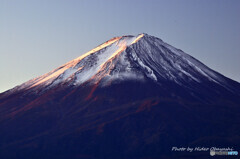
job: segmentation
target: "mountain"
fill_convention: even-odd
[[[172,151],[172,147],[203,147],[207,148],[214,147],[230,147],[237,151],[240,147],[240,84],[209,68],[198,60],[155,37],[145,34],[140,34],[136,36],[126,36],[116,37],[100,45],[92,50],[73,60],[44,75],[37,77],[1,94],[0,95],[0,158],[27,159],[33,158],[38,159],[56,158],[63,159],[67,158],[100,159],[141,159],[172,158],[209,158],[209,151],[180,152]]]

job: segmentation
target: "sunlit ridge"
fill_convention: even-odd
[[[140,40],[144,35],[145,34],[141,34],[130,44],[133,44]]]
[[[104,48],[112,44],[118,40],[122,38],[123,37],[118,37],[114,38],[102,44],[95,48],[84,54],[76,59],[74,59],[78,61],[81,60],[87,56]]]
[[[107,62],[111,62],[111,67],[114,67],[113,60],[116,56],[120,55],[127,47],[135,43],[141,39],[144,35],[145,34],[141,34],[137,37],[117,37],[110,40],[102,44],[86,53],[79,57],[75,59],[56,69],[50,73],[48,73],[42,76],[31,85],[31,87],[34,87],[49,80],[53,78],[56,78],[70,68],[74,68],[80,61],[89,55],[93,53],[95,53],[104,48],[113,44],[117,47],[115,51],[101,64],[98,66],[100,67],[97,72],[100,72],[104,70],[105,68],[105,66],[104,66]],[[71,73],[74,73],[82,69],[85,66],[82,66],[82,67]],[[111,72],[107,71],[104,76],[105,76]]]

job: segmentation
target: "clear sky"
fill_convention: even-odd
[[[166,42],[182,50],[196,58],[211,68],[239,82],[240,80],[240,0],[0,0],[0,93],[37,76],[44,74],[61,65],[77,57],[109,39],[116,36],[127,35],[136,35],[143,32],[160,38]]]

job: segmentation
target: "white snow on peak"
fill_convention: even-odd
[[[180,85],[183,85],[190,81],[200,83],[207,80],[212,81],[221,85],[226,88],[228,87],[224,78],[194,58],[180,50],[164,42],[160,39],[146,34],[140,34],[136,36],[126,36],[116,37],[100,45],[77,58],[42,76],[35,78],[13,89],[14,90],[28,89],[33,88],[33,89],[42,88],[47,89],[60,84],[75,85],[79,85],[87,81],[93,81],[98,82],[103,79],[108,83],[113,81],[131,79],[143,81],[146,76],[156,82],[162,80],[173,81]]]
[[[211,81],[221,85],[227,89],[228,85],[225,79],[220,75],[189,55],[185,53],[181,50],[174,47],[166,43],[160,39],[149,35],[145,34],[141,41],[140,41],[135,45],[130,46],[133,56],[139,57],[140,61],[137,62],[142,66],[144,65],[148,67],[151,73],[152,71],[150,78],[159,80],[160,79],[169,81],[173,81],[180,85],[185,85],[186,82],[193,81],[200,83],[206,81]]]
[[[88,80],[93,77],[94,77],[94,75],[101,71],[104,65],[107,61],[110,61],[121,53],[130,45],[136,42],[141,38],[138,38],[143,36],[144,35],[140,35],[136,37],[132,36],[124,36],[118,40],[108,47],[105,48],[105,49],[98,52],[97,56],[95,56],[95,60],[93,65],[90,68],[86,67],[85,68],[82,72],[77,74],[76,77],[75,85],[78,84],[80,84]]]
[[[75,59],[69,62],[50,72],[39,77],[33,79],[15,88],[19,89],[23,89],[36,88],[44,86],[52,86],[69,81],[74,78],[74,85],[78,85],[85,82],[90,79],[97,73],[101,70],[104,64],[117,56],[122,52],[129,46],[135,43],[139,40],[145,35],[141,34],[137,36],[123,36],[114,38],[100,45],[86,53]]]
[[[132,55],[134,61],[136,61],[142,68],[143,69],[147,72],[146,73],[147,76],[155,81],[157,81],[157,77],[156,76],[153,72],[153,70],[142,62],[142,61],[137,55],[135,51],[132,51],[131,55]]]

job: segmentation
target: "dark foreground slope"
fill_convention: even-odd
[[[46,85],[41,85],[36,88],[30,87],[9,91],[0,95],[0,157],[12,159],[46,159],[50,158],[69,159],[138,159],[179,158],[210,158],[209,151],[201,152],[173,152],[171,147],[203,147],[208,148],[212,147],[225,148],[229,147],[239,151],[240,147],[240,107],[239,84],[215,72],[224,83],[216,82],[217,79],[209,80],[204,76],[198,74],[183,62],[179,65],[184,66],[189,69],[190,76],[181,78],[175,75],[176,80],[171,80],[161,75],[162,71],[159,66],[150,66],[148,57],[142,58],[143,64],[152,70],[156,77],[157,81],[149,75],[149,69],[147,73],[131,56],[134,50],[141,60],[140,50],[146,53],[144,41],[153,41],[150,36],[143,38],[136,43],[128,47],[116,57],[105,64],[103,72],[111,68],[107,76],[100,71],[91,78],[80,85],[71,85],[73,79],[62,82],[53,87]],[[119,59],[125,54],[131,66],[131,70],[138,71],[137,74],[142,76],[140,80],[129,78],[125,80],[117,78],[105,79],[117,72],[124,71],[122,63]],[[162,57],[163,52],[159,52],[159,59],[167,57]],[[115,66],[110,67],[109,62]],[[190,79],[191,76],[198,80]]]

